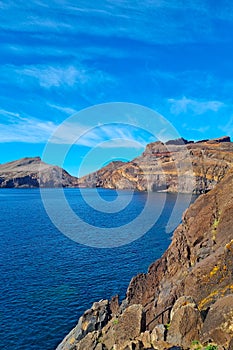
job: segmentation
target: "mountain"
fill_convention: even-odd
[[[166,143],[156,142],[148,144],[142,155],[127,163],[119,162],[113,162],[101,169],[79,179],[79,185],[83,187],[98,187],[124,189],[133,189],[141,191],[150,191],[191,192],[199,194],[204,193],[213,188],[223,177],[233,164],[233,144],[228,136],[216,139],[199,141],[195,143],[184,139],[172,140]]]
[[[31,158],[25,158],[0,165],[0,188],[25,188],[48,187],[72,187],[77,186],[77,179],[69,174],[63,169],[57,166],[50,165],[43,162],[40,157],[35,157]]]
[[[83,314],[76,326],[57,348],[57,350],[97,350],[168,349],[205,349],[233,350],[233,344],[233,178],[233,169],[230,169],[221,181],[209,192],[200,196],[186,211],[183,215],[182,222],[175,231],[170,246],[160,259],[153,263],[146,274],[139,274],[131,279],[125,298],[119,306],[118,297],[113,297],[111,301],[104,300],[94,303],[92,307]],[[231,157],[231,150],[228,158],[226,145],[201,143],[201,148],[194,146],[193,151],[214,155],[213,164],[219,158],[226,164]]]
[[[12,188],[15,187],[25,187],[29,188],[38,187],[100,187],[114,189],[133,189],[141,191],[149,191],[190,192],[198,194],[207,192],[215,186],[223,177],[233,164],[233,144],[228,136],[225,136],[220,138],[211,140],[203,140],[195,143],[184,139],[171,140],[165,143],[159,142],[149,143],[142,155],[129,162],[114,161],[97,171],[80,178],[73,177],[60,167],[47,164],[41,161],[40,157],[26,158],[0,165],[0,187]]]

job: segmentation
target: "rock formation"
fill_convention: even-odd
[[[171,349],[201,349],[209,343],[217,344],[219,350],[232,350],[233,342],[233,201],[233,169],[230,169],[217,186],[207,193],[200,196],[186,211],[183,216],[182,222],[175,231],[171,244],[162,257],[151,265],[146,274],[140,274],[132,278],[127,291],[125,300],[119,306],[115,297],[111,302],[105,301],[94,304],[91,310],[87,311],[88,321],[84,322],[87,316],[83,315],[77,326],[56,350],[94,350]],[[214,148],[196,148],[196,152],[215,154],[214,161],[222,154],[225,145],[214,144]],[[224,151],[224,156],[221,156],[222,161],[227,163],[231,155]],[[156,144],[160,148],[164,145]]]
[[[0,187],[10,188],[15,187],[85,187],[91,188],[96,187],[124,189],[133,189],[141,191],[157,191],[182,192],[199,194],[207,192],[211,189],[223,178],[226,173],[233,165],[233,144],[228,136],[211,140],[203,140],[198,142],[188,141],[182,138],[175,140],[171,140],[165,143],[159,142],[148,144],[142,155],[129,162],[115,161],[95,172],[78,179],[69,175],[65,170],[58,167],[47,164],[41,161],[40,157],[26,158],[0,165]]]
[[[211,189],[221,180],[228,170],[233,164],[233,144],[228,136],[211,140],[205,140],[195,143],[184,139],[172,140],[165,143],[159,142],[150,143],[146,148],[142,155],[127,163],[119,162],[113,162],[100,170],[79,179],[80,186],[87,187],[98,187],[124,189],[135,189],[141,191],[150,191],[191,192],[199,194],[207,192]]]
[[[31,158],[25,158],[0,165],[0,188],[25,188],[48,187],[72,187],[77,186],[78,180],[74,177],[70,175],[63,169],[57,166],[53,166],[42,162],[40,157],[35,157]]]

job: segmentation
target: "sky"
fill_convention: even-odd
[[[119,159],[126,160],[132,159],[142,152],[147,143],[156,140],[149,132],[121,124],[100,128],[101,119],[97,122],[87,115],[85,127],[79,120],[79,112],[100,104],[119,102],[142,105],[160,114],[177,130],[177,134],[189,140],[196,140],[219,137],[225,135],[233,136],[233,6],[231,0],[185,0],[133,0],[52,0],[48,1],[34,0],[28,1],[0,1],[0,43],[1,47],[0,64],[0,163],[28,156],[43,156],[47,142],[61,124],[67,126],[67,120],[77,113],[76,121],[80,130],[86,133],[88,124],[91,130],[88,135],[72,143],[68,137],[61,138],[53,146],[49,162],[63,166],[72,174],[77,175],[81,163],[86,160],[81,175],[92,171],[111,160]],[[66,158],[61,161],[59,157],[62,148],[68,144],[70,148]],[[66,130],[68,134],[75,134],[77,128]],[[87,162],[86,154],[94,154]],[[109,144],[104,141],[117,139]],[[95,149],[98,142],[103,142],[100,146]],[[119,139],[129,141],[123,144]]]

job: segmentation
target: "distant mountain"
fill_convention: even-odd
[[[78,183],[78,179],[72,176],[67,172],[63,169],[57,166],[50,165],[43,162],[40,157],[35,157],[31,158],[25,158],[0,165],[0,188],[26,188],[49,187],[75,187]]]
[[[216,185],[233,165],[233,144],[228,136],[225,136],[220,138],[195,142],[182,139],[172,140],[165,143],[159,142],[149,143],[142,155],[129,162],[113,162],[97,171],[79,179],[79,186],[84,187],[100,187],[116,189],[133,189],[141,191],[158,191],[203,193],[208,191]]]
[[[225,136],[217,139],[207,140],[203,140],[196,142],[186,140],[182,138],[164,143],[158,141],[147,145],[145,151],[138,157],[129,162],[115,161],[100,169],[79,179],[72,176],[62,168],[44,163],[40,157],[26,158],[0,165],[0,187],[10,188],[59,187],[84,187],[91,188],[100,187],[112,189],[132,189],[142,191],[159,191],[204,193],[215,187],[215,186],[224,176],[229,169],[233,167],[233,144],[228,136]]]

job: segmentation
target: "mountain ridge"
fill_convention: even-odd
[[[131,189],[139,191],[157,191],[193,193],[198,194],[207,192],[215,186],[223,177],[233,164],[233,144],[230,140],[230,136],[225,136],[215,139],[202,140],[196,142],[186,140],[182,138],[175,140],[170,140],[164,143],[159,141],[148,144],[142,154],[129,162],[113,161],[99,170],[79,178],[72,176],[65,170],[57,166],[48,164],[43,162],[40,157],[27,157],[0,165],[0,188],[26,188],[49,187],[85,187],[90,188],[101,187],[111,189]]]
[[[159,191],[193,193],[198,194],[207,192],[217,184],[231,167],[233,163],[233,143],[231,143],[229,135],[220,138],[205,140],[194,142],[183,139],[171,140],[164,143],[159,141],[148,144],[142,154],[131,161],[124,163],[116,163],[110,168],[108,165],[99,170],[85,176],[79,179],[79,186],[86,187],[101,187],[113,189],[132,189],[140,191]]]
[[[0,165],[0,188],[27,188],[50,187],[76,187],[78,184],[78,180],[63,169],[57,166],[51,165],[43,162],[39,156],[35,157],[25,157],[18,160],[8,162]]]

